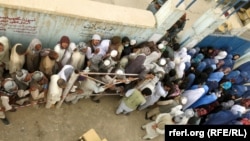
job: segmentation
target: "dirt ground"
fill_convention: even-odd
[[[62,104],[61,108],[46,109],[43,105],[32,107],[27,107],[19,108],[15,113],[7,112],[6,114],[12,124],[7,126],[1,123],[0,124],[0,141],[76,141],[83,133],[92,128],[99,134],[101,138],[105,138],[109,141],[142,141],[141,137],[145,134],[145,131],[141,130],[141,125],[148,122],[144,118],[146,110],[142,111],[134,111],[128,116],[120,115],[116,115],[115,112],[121,98],[120,96],[106,96],[101,99],[101,103],[95,103],[88,99],[81,99],[78,103],[69,105],[64,103]],[[146,9],[147,4],[152,0],[130,0],[126,1],[118,0],[94,0],[114,4],[135,7],[135,8]],[[187,11],[189,20],[187,26],[191,25],[191,21],[193,21],[206,10],[209,2],[204,0],[198,0],[194,7],[198,7],[200,9],[191,8]],[[164,141],[164,136],[160,136],[151,141]]]
[[[132,112],[129,116],[121,115],[116,115],[115,111],[119,103],[121,96],[107,96],[102,98],[100,103],[95,103],[88,99],[81,99],[78,103],[74,104],[70,104],[63,103],[61,107],[58,110],[57,108],[49,109],[44,108],[44,105],[40,105],[40,107],[25,107],[17,109],[17,111],[13,113],[11,112],[7,112],[7,116],[12,124],[6,126],[1,123],[0,126],[1,129],[0,134],[0,141],[76,141],[83,133],[92,128],[99,134],[101,138],[105,138],[109,141],[141,141],[141,138],[144,134],[146,132],[140,129],[141,125],[148,122],[144,118],[145,111],[136,111]],[[164,136],[156,138],[154,141],[164,141]]]

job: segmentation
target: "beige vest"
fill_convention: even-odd
[[[141,93],[139,90],[135,89],[133,93],[128,97],[124,97],[123,100],[128,107],[132,109],[136,109],[137,107],[143,103],[145,103],[146,99],[145,98]]]

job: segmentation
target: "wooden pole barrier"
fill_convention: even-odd
[[[127,74],[129,73],[125,74],[127,73],[122,74],[112,73],[107,73],[93,72],[80,72],[80,76],[81,74],[86,75],[114,75],[127,76],[138,76],[138,74]]]
[[[56,104],[56,108],[60,108],[63,102],[71,89],[77,79],[78,79],[79,73],[73,72],[72,73],[68,82],[65,89],[64,90],[62,94],[62,97],[60,101]]]

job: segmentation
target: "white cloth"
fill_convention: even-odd
[[[100,54],[102,56],[106,55],[107,52],[109,48],[110,40],[106,39],[104,40],[102,40],[100,44],[96,46],[92,47],[94,48],[94,50],[98,48],[100,49],[99,53],[97,54]],[[93,53],[91,47],[88,47],[87,50],[86,55],[88,59],[91,59],[93,57],[94,53],[94,51]]]
[[[44,92],[39,93],[39,90],[37,89],[35,90],[30,92],[31,96],[32,96],[33,100],[38,100],[44,98],[45,94],[44,96]]]
[[[174,54],[174,56],[180,58],[180,61],[183,62],[190,62],[191,60],[191,56],[187,54],[187,48],[183,47],[178,51],[175,51]]]
[[[102,92],[101,90],[102,86],[100,86],[94,81],[90,79],[87,78],[83,81],[81,81],[80,88],[81,90],[82,88],[83,92],[81,95],[83,95],[83,98],[89,98],[90,95],[94,93],[93,92],[97,93]],[[105,90],[104,88],[103,91]]]
[[[157,61],[161,56],[161,53],[156,51],[154,51],[147,56],[146,57],[146,58],[143,65],[146,66],[152,63]]]
[[[66,81],[68,81],[69,78],[72,73],[68,74],[65,73],[65,70],[68,69],[72,71],[73,72],[74,71],[74,67],[71,65],[64,65],[64,66],[58,73],[59,77],[65,80]]]
[[[104,39],[106,40],[102,40],[99,46],[97,47],[100,48],[100,52],[97,54],[101,54],[102,56],[106,55],[106,54],[109,49],[110,43],[111,41],[108,39]]]
[[[52,105],[61,100],[61,96],[62,96],[63,89],[58,86],[57,82],[60,78],[60,76],[56,74],[53,74],[51,77],[49,84],[49,87],[47,95],[46,108],[51,108]]]
[[[9,72],[10,74],[22,69],[25,62],[25,55],[21,55],[17,54],[16,49],[17,46],[22,44],[15,44],[15,45],[11,50],[10,60],[9,67]]]
[[[85,54],[80,53],[78,50],[76,52],[75,50],[72,54],[71,61],[70,59],[69,65],[71,65],[77,70],[82,70],[83,68],[83,66],[85,62]]]
[[[87,47],[86,55],[87,59],[91,59],[93,55],[93,53],[90,47]]]
[[[172,125],[176,124],[172,121],[173,116],[172,116],[168,113],[161,113],[163,114],[159,114],[156,119],[155,121],[151,122],[148,123],[142,126],[143,129],[146,129],[146,135],[142,138],[145,139],[153,139],[160,135],[164,135],[165,133],[165,128],[163,129],[161,129],[158,127],[155,129],[152,128],[153,125],[156,125],[163,121],[165,122],[165,125]]]
[[[70,46],[66,49],[62,49],[60,45],[61,44],[57,44],[54,48],[54,52],[55,51],[57,52],[59,56],[56,61],[58,62],[61,61],[61,63],[63,66],[67,64],[68,63],[70,59],[74,49],[76,48],[76,44],[73,42],[72,42],[68,45]]]
[[[1,98],[2,104],[5,109],[5,111],[8,111],[12,109],[12,107],[9,103],[9,97],[7,96],[1,96]]]
[[[183,78],[185,71],[184,72],[186,65],[184,62],[179,63],[181,64],[175,64],[175,66],[176,74],[177,78]]]
[[[182,93],[182,97],[183,96],[187,97],[187,103],[183,105],[183,109],[185,110],[186,109],[194,103],[205,93],[205,89],[202,87],[203,88],[198,88],[194,89],[186,90]]]
[[[76,104],[80,98],[81,99],[85,97],[84,96],[76,93],[71,93],[67,95],[65,99],[66,102],[71,102],[72,104]]]
[[[0,111],[0,119],[4,119],[5,117],[5,115],[3,111]],[[1,109],[0,108],[0,110],[1,110]]]
[[[135,110],[130,108],[124,103],[126,102],[121,101],[120,105],[119,106],[116,111],[116,114],[122,114],[120,113],[126,114]]]
[[[139,110],[143,110],[152,105],[160,99],[160,97],[166,97],[168,93],[169,92],[165,91],[163,87],[161,82],[158,82],[155,87],[155,89],[152,93],[152,94],[146,97],[146,103],[142,104],[144,105],[139,106]]]

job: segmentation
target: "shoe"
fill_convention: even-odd
[[[6,118],[2,119],[1,118],[2,122],[6,125],[9,125],[10,123],[8,119]]]
[[[131,114],[129,113],[124,113],[124,115],[129,116]]]
[[[144,130],[146,129],[145,126],[141,126],[141,129]]]
[[[148,120],[154,121],[153,117],[151,117],[147,119],[150,119]]]
[[[16,112],[16,109],[14,108],[13,107],[12,109],[8,111],[12,112]]]
[[[94,100],[94,97],[91,97],[91,100],[96,103],[100,103],[100,102],[99,98],[98,100]]]
[[[142,137],[142,139],[147,140],[152,140],[152,138],[148,137],[144,137],[146,136]]]

